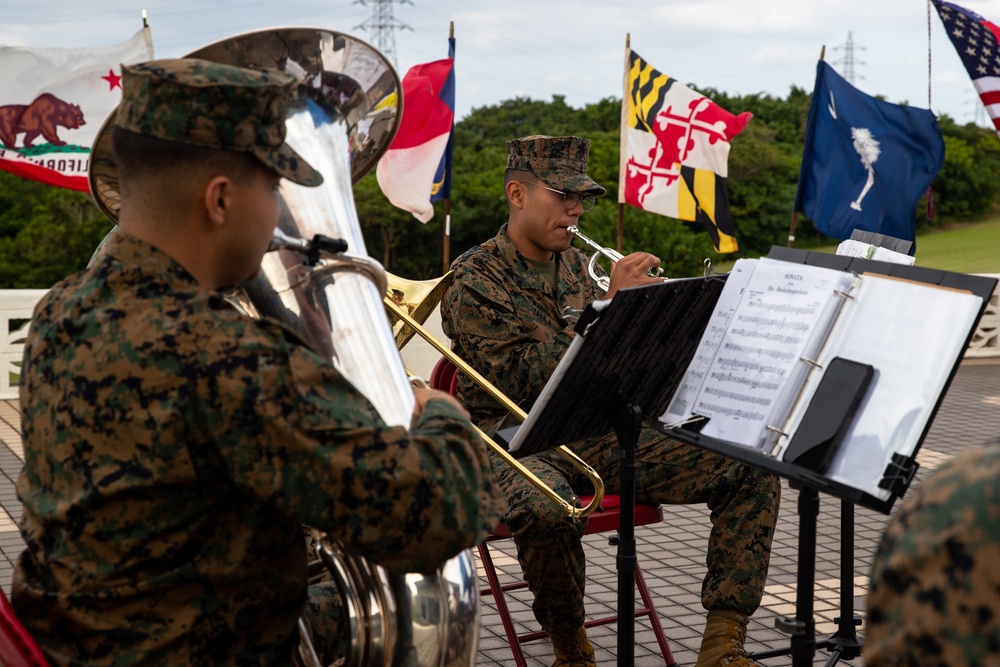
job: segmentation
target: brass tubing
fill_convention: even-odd
[[[586,517],[598,508],[604,495],[604,483],[596,471],[566,446],[559,446],[555,449],[591,480],[594,487],[594,497],[584,508],[577,508],[565,500],[527,469],[505,449],[484,433],[477,426],[476,430],[492,450],[532,484],[557,504],[572,518]],[[459,369],[471,378],[512,414],[523,421],[527,417],[525,412],[467,363],[433,336],[408,314],[396,307],[392,300],[387,297],[383,301],[389,314],[400,319]]]

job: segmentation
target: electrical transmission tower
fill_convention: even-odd
[[[369,1],[374,5],[372,15],[353,29],[363,29],[370,35],[373,46],[381,52],[398,69],[395,50],[395,29],[413,30],[409,26],[393,17],[393,3],[414,5],[411,0],[354,0],[353,4],[368,6]]]
[[[970,99],[966,100],[965,106],[973,105],[973,123],[978,126],[983,127],[991,127],[992,124],[982,100],[976,92],[972,91]]]
[[[831,50],[838,51],[843,50],[844,54],[843,58],[834,62],[833,65],[843,65],[842,74],[847,81],[853,85],[856,79],[864,79],[864,76],[856,73],[855,69],[855,65],[865,65],[866,63],[855,58],[855,51],[866,51],[865,47],[855,45],[851,31],[849,31],[846,43],[835,47]]]

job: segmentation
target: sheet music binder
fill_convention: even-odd
[[[615,410],[625,401],[640,407],[644,415],[661,414],[685,371],[688,359],[698,344],[713,307],[725,283],[725,275],[666,281],[658,284],[622,290],[611,300],[589,306],[577,323],[577,334],[521,426],[500,431],[496,439],[503,441],[514,456],[520,458],[581,439],[600,436],[612,432]]]
[[[996,283],[995,279],[870,260],[775,247],[769,257],[787,262],[880,276],[878,290],[890,294],[910,288],[888,286],[885,276],[967,291],[979,297],[964,325],[955,324],[957,332],[941,335],[949,344],[949,351],[925,350],[924,358],[911,359],[915,367],[931,363],[926,357],[941,356],[939,367],[931,370],[937,384],[928,389],[919,410],[914,409],[910,431],[901,442],[892,442],[886,462],[877,470],[871,469],[872,480],[845,480],[840,473],[846,468],[863,470],[871,464],[866,459],[873,446],[858,439],[843,440],[853,426],[877,413],[879,403],[872,404],[874,395],[885,401],[885,387],[880,385],[893,372],[884,368],[880,356],[867,355],[872,374],[865,380],[866,371],[837,380],[830,373],[843,371],[842,363],[859,361],[849,358],[831,363],[824,373],[814,373],[808,384],[810,392],[804,401],[800,394],[793,418],[784,424],[789,440],[779,457],[705,433],[706,424],[678,426],[660,422],[657,428],[681,440],[769,470],[788,479],[888,514],[895,499],[904,493],[916,470],[916,455],[979,320]],[[936,314],[915,307],[911,314],[915,322],[929,321]],[[968,297],[938,297],[942,303],[966,302],[958,310],[970,311]],[[838,396],[836,389],[838,381],[854,386],[854,396]],[[881,404],[901,412],[907,399],[905,390],[894,402]],[[861,357],[856,345],[844,345],[852,354]],[[899,328],[899,323],[886,323],[886,329]],[[877,349],[883,343],[873,340],[870,345]],[[831,392],[837,400],[829,401]]]

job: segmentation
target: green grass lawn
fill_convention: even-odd
[[[915,265],[965,273],[977,273],[1000,274],[1000,217],[982,222],[956,225],[946,229],[933,231],[917,235],[915,259]],[[826,246],[809,248],[814,251],[836,253],[837,243]],[[717,271],[722,272],[730,270],[732,261],[720,261],[715,263]]]
[[[987,273],[1000,274],[1000,218],[988,221],[965,225],[947,230],[940,230],[917,236],[915,259],[916,265],[936,268],[965,273]]]

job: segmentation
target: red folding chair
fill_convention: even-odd
[[[504,584],[500,582],[489,549],[489,544],[503,539],[513,539],[505,524],[500,523],[486,541],[477,547],[489,586],[482,589],[481,594],[492,593],[517,667],[526,667],[526,661],[520,645],[548,637],[547,633],[541,630],[533,632],[518,634],[505,597],[505,593],[528,588],[527,581],[517,581]],[[640,566],[635,562],[635,582],[643,605],[635,610],[634,619],[647,618],[652,629],[667,667],[675,667],[676,665],[649,590],[645,582]],[[591,534],[617,531],[620,524],[620,496],[606,494],[601,502],[601,509],[589,515],[585,534]],[[660,505],[637,504],[635,508],[635,527],[662,522],[663,514]],[[586,621],[585,627],[589,628],[617,623],[618,613]],[[593,497],[583,496],[580,500],[585,506]]]
[[[512,539],[512,534],[502,522],[493,531],[489,538],[477,547],[489,586],[481,590],[482,595],[491,594],[496,604],[517,667],[526,667],[526,662],[521,645],[548,637],[544,630],[519,634],[513,620],[505,597],[506,593],[527,588],[529,584],[522,580],[501,584],[488,545],[501,540]],[[634,612],[635,619],[648,618],[667,667],[677,667],[650,593],[645,581],[640,566],[635,562],[635,582],[643,605]],[[620,525],[620,496],[607,494],[602,499],[600,509],[587,517],[586,534],[617,532]],[[456,367],[443,356],[436,364],[431,374],[430,383],[432,387],[454,394],[457,381]],[[663,514],[660,506],[636,503],[634,514],[636,527],[662,522]],[[617,623],[618,614],[587,620],[584,627],[589,628]],[[584,506],[590,502],[593,496],[585,496],[580,499]]]
[[[49,667],[49,663],[40,649],[16,616],[15,612],[4,592],[0,588],[0,663],[6,667]]]

